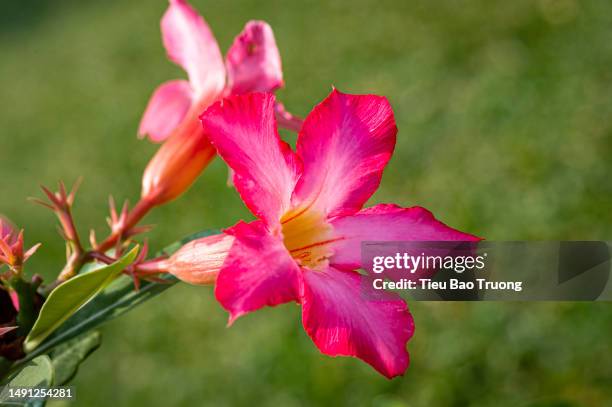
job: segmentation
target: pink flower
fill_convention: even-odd
[[[153,142],[161,142],[168,138],[184,119],[191,116],[196,120],[198,115],[215,100],[223,95],[259,91],[273,91],[283,85],[281,61],[272,30],[268,24],[262,21],[250,21],[234,41],[227,54],[225,64],[214,36],[205,20],[184,0],[170,0],[170,4],[161,21],[162,38],[169,58],[187,71],[189,80],[171,80],[159,86],[152,95],[140,124],[139,131],[140,136],[148,135]]]
[[[215,151],[209,142],[198,120],[198,116],[212,103],[224,96],[255,91],[273,91],[283,85],[281,62],[272,29],[263,21],[250,21],[236,38],[229,50],[224,62],[216,40],[204,19],[185,0],[170,0],[170,4],[161,22],[163,42],[170,59],[185,69],[190,80],[172,80],[164,83],[156,89],[148,103],[139,127],[139,136],[147,135],[151,141],[160,142],[167,140],[148,165],[143,176],[142,196],[157,205],[175,199],[188,188],[215,156]],[[291,127],[295,128],[299,121],[279,107],[279,116]]]
[[[405,301],[387,292],[381,300],[369,301],[360,294],[360,276],[355,270],[360,268],[360,241],[368,240],[479,240],[474,236],[455,230],[436,220],[430,212],[420,207],[404,208],[391,204],[378,205],[365,209],[361,208],[378,187],[385,166],[391,157],[395,145],[396,127],[392,110],[386,98],[372,95],[346,95],[335,90],[308,115],[299,134],[295,152],[278,137],[274,113],[275,97],[270,94],[256,93],[226,98],[210,107],[201,117],[204,128],[220,155],[235,172],[234,183],[245,204],[259,219],[250,223],[240,222],[224,232],[232,238],[231,247],[227,248],[218,274],[215,291],[216,298],[230,313],[230,323],[240,316],[263,307],[294,301],[302,305],[303,327],[323,354],[351,356],[362,359],[388,378],[403,374],[409,362],[406,344],[413,334],[414,324]],[[210,251],[210,245],[204,245],[203,255]]]

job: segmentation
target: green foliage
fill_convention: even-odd
[[[36,355],[45,353],[59,344],[77,336],[99,325],[124,313],[159,294],[179,281],[171,275],[165,275],[161,278],[167,282],[161,283],[146,281],[142,281],[139,290],[135,290],[132,279],[122,276],[111,283],[106,289],[73,315],[59,328],[57,332],[27,357],[32,357]],[[159,253],[170,255],[188,241],[213,234],[218,233],[215,229],[193,234],[170,245]]]
[[[51,359],[55,374],[54,385],[58,386],[67,384],[74,376],[77,372],[79,365],[93,352],[101,345],[101,334],[97,331],[93,330],[87,332],[76,338],[61,344],[54,349],[51,354]]]
[[[18,372],[11,377],[7,382],[3,383],[1,388],[3,397],[0,399],[0,403],[4,403],[1,405],[15,405],[15,403],[8,404],[4,404],[6,395],[4,394],[4,390],[10,387],[49,387],[53,384],[54,376],[53,366],[49,357],[45,355],[42,355],[30,361]]]
[[[175,278],[169,275],[163,277],[167,282],[163,283],[143,281],[139,290],[135,290],[131,279],[125,278],[115,279],[127,266],[133,262],[138,252],[137,246],[118,261],[108,266],[87,266],[82,273],[52,291],[42,309],[38,319],[26,341],[25,349],[37,347],[14,367],[14,377],[21,381],[32,380],[50,370],[50,376],[55,379],[49,382],[55,385],[63,385],[70,381],[76,373],[80,364],[101,345],[101,334],[91,329],[106,321],[124,313],[158,294],[177,282]],[[170,255],[184,244],[195,239],[217,233],[216,229],[193,234],[166,247],[160,254]],[[44,353],[51,351],[51,367],[44,363],[48,358]],[[49,340],[38,345],[60,326]],[[61,287],[69,287],[71,290],[60,290]]]
[[[93,352],[100,346],[101,336],[98,331],[90,331],[57,347],[50,355],[40,355],[25,363],[8,378],[0,388],[0,405],[4,406],[7,396],[6,392],[9,387],[15,388],[20,387],[47,387],[65,385],[74,377],[80,364]],[[46,405],[46,400],[24,400],[20,405],[39,407]],[[12,402],[5,405],[17,405],[18,403]]]
[[[49,294],[32,329],[24,341],[24,350],[29,353],[34,350],[37,346],[80,308],[92,299],[106,287],[128,266],[134,261],[138,252],[138,246],[133,249],[116,262],[86,273],[80,274],[61,284]]]

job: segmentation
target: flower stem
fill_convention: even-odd
[[[92,260],[97,260],[109,264],[115,260],[103,254],[108,250],[118,243],[154,206],[151,200],[141,199],[129,213],[126,220],[121,229],[115,231],[104,241],[101,244],[90,251],[84,251],[81,244],[69,211],[59,213],[60,220],[68,241],[70,252],[66,265],[58,276],[56,281],[47,288],[53,288],[65,281],[75,276],[83,265]]]
[[[154,207],[153,201],[146,199],[141,199],[129,213],[127,218],[121,230],[115,231],[95,249],[96,252],[103,253],[111,248],[133,227]]]

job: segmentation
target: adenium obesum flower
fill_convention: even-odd
[[[235,172],[234,183],[244,202],[258,219],[250,223],[240,222],[220,235],[201,239],[184,247],[168,260],[169,271],[185,281],[206,283],[216,276],[215,296],[230,315],[230,323],[240,316],[263,307],[294,301],[302,305],[303,327],[322,353],[333,356],[341,355],[361,358],[388,378],[403,374],[410,362],[406,346],[414,331],[413,319],[404,301],[390,292],[372,301],[365,299],[360,291],[360,243],[365,240],[379,241],[384,240],[440,241],[444,240],[475,241],[477,237],[452,229],[434,218],[430,212],[420,207],[403,208],[392,204],[383,204],[364,209],[363,205],[377,189],[385,166],[392,155],[397,131],[392,110],[386,98],[372,95],[347,95],[335,90],[306,117],[298,138],[295,152],[279,138],[274,117],[274,95],[259,93],[229,97],[211,106],[201,117],[206,132],[220,155]]]
[[[263,21],[250,21],[234,41],[228,52],[224,63],[218,44],[205,20],[184,0],[170,0],[170,4],[161,21],[161,27],[163,42],[170,59],[185,69],[190,80],[172,80],[164,83],[154,91],[140,123],[139,132],[140,137],[148,136],[151,141],[164,143],[147,166],[142,181],[142,198],[155,206],[176,198],[188,188],[215,156],[215,149],[210,143],[197,117],[210,105],[224,96],[255,91],[273,91],[283,85],[281,62],[272,29]],[[290,115],[279,106],[279,116],[292,123]]]

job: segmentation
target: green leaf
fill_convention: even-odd
[[[121,272],[134,261],[139,247],[135,247],[115,263],[84,274],[80,274],[60,285],[52,291],[45,302],[35,323],[24,343],[24,350],[29,353],[35,348],[73,314],[110,284]]]
[[[84,360],[100,346],[101,342],[101,335],[99,331],[90,331],[78,337],[64,343],[54,349],[51,355],[52,362],[55,373],[54,385],[58,386],[67,384],[76,374],[79,366]]]
[[[53,385],[54,375],[53,366],[48,356],[42,355],[30,361],[26,364],[3,385],[0,394],[0,403],[4,403],[8,395],[4,393],[10,387],[49,387]],[[14,406],[16,403],[12,403]]]
[[[12,361],[9,360],[2,356],[0,356],[0,382],[4,376],[11,370],[12,365]]]
[[[50,337],[19,363],[22,363],[38,355],[48,352],[58,345],[100,325],[101,324],[126,312],[140,304],[156,296],[179,281],[173,276],[168,274],[160,277],[168,282],[164,284],[160,283],[143,281],[139,290],[135,292],[133,281],[126,276],[122,276],[109,285],[106,290],[92,300],[71,317]],[[189,236],[166,247],[157,255],[170,255],[186,243],[193,240],[219,233],[219,230],[206,230]]]

